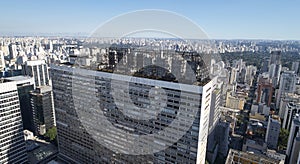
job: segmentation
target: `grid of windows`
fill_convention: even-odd
[[[113,162],[118,163],[143,163],[147,162],[154,163],[196,163],[197,159],[200,126],[200,122],[205,126],[208,126],[208,122],[202,122],[200,121],[201,107],[196,101],[201,101],[201,95],[195,93],[163,87],[163,92],[158,91],[154,96],[149,93],[153,86],[137,83],[131,83],[128,91],[124,89],[126,84],[123,80],[116,81],[116,86],[111,89],[111,79],[106,77],[73,75],[72,71],[64,68],[52,68],[51,73],[51,77],[53,81],[53,88],[58,132],[59,148],[61,154],[81,163],[89,162],[94,163],[109,163]],[[88,113],[93,112],[97,113],[93,110],[92,101],[97,101],[104,114],[114,127],[126,131],[131,134],[142,135],[152,134],[168,127],[170,123],[180,115],[180,119],[183,119],[181,124],[173,128],[174,132],[179,131],[184,131],[184,126],[188,126],[188,131],[175,143],[166,149],[153,154],[144,156],[140,155],[134,156],[115,153],[101,145],[90,136],[80,121],[74,105],[74,100],[81,100],[76,103],[76,108],[84,110],[91,108],[91,110],[83,111]],[[150,99],[155,101],[156,106],[161,102],[166,102],[165,106],[160,112],[155,119],[145,120],[142,121],[125,115],[122,110],[118,110],[123,104],[124,108],[135,109],[133,106],[148,108],[150,105]],[[107,139],[126,151],[126,142],[131,142],[128,140],[122,140],[121,134],[115,133],[116,134]],[[116,99],[111,95],[111,90],[117,91],[119,95]],[[184,120],[189,120],[194,118],[193,125],[187,125]],[[131,110],[133,115],[139,115],[138,107],[137,111]],[[162,142],[166,138],[157,138],[157,143]],[[210,93],[202,97],[210,100]],[[193,110],[197,110],[195,118],[192,114]],[[121,106],[118,106],[114,103],[117,99]],[[93,126],[93,118],[91,118],[90,126]],[[95,79],[95,85],[89,84]],[[207,137],[207,135],[203,134],[199,138]],[[80,94],[73,95],[74,90]],[[151,115],[151,111],[146,111],[150,113],[142,113]],[[81,85],[72,85],[74,82]],[[179,109],[185,111],[178,113]],[[160,95],[166,95],[165,97]],[[167,137],[173,137],[172,135]]]
[[[23,133],[23,128],[19,101],[17,89],[16,84],[15,85],[4,83],[0,83],[0,163],[26,163],[27,157],[24,138]]]

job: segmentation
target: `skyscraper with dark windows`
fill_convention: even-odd
[[[56,126],[55,120],[55,116],[53,100],[52,87],[48,86],[40,86],[42,87],[37,87],[37,89],[33,91],[30,92],[30,96],[32,109],[32,114],[33,130],[34,134],[39,135],[44,135],[47,131],[48,130],[53,127]]]
[[[140,73],[135,73],[135,76],[129,76],[125,74],[113,73],[103,70],[95,70],[85,66],[83,67],[66,63],[51,66],[51,75],[53,82],[53,88],[57,123],[60,158],[69,161],[81,163],[197,163],[204,164],[205,160],[209,123],[209,119],[211,99],[215,79],[204,78],[192,84],[179,83],[174,80],[171,75],[158,68],[150,67],[144,67]],[[157,76],[151,75],[151,70],[155,72]],[[159,73],[167,75],[160,78]]]

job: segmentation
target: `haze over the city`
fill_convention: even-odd
[[[31,1],[13,0],[1,2],[1,12],[3,13],[0,19],[0,34],[8,36],[25,35],[60,35],[64,36],[69,35],[87,35],[113,17],[137,10],[152,9],[167,10],[184,16],[190,19],[202,28],[207,34],[209,38],[216,39],[267,39],[296,40],[300,39],[300,34],[298,30],[300,26],[299,18],[300,12],[298,8],[300,5],[300,1],[285,1],[281,0],[277,1],[271,0],[259,1],[261,0],[244,1],[236,0],[224,1],[220,0],[204,1],[181,1],[177,0],[173,1],[169,0],[163,1],[156,0],[152,1],[139,1],[135,0],[131,1],[114,0],[110,1],[101,1],[93,0],[88,2],[81,0],[72,1],[70,0],[63,1],[57,0],[47,1],[29,0]]]

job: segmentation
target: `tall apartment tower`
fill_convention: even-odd
[[[26,61],[26,62],[22,67],[23,75],[25,75],[29,76],[34,77],[35,83],[35,87],[47,85],[50,85],[50,79],[49,74],[48,67],[45,61],[43,60],[35,60],[33,61]]]
[[[293,93],[295,90],[297,78],[296,73],[295,75],[294,71],[284,71],[281,75],[280,79],[280,83],[278,92],[276,98],[276,108],[278,108],[280,107],[280,103],[282,96],[286,93]]]
[[[271,52],[270,61],[270,65],[275,64],[281,64],[281,51],[273,51]]]
[[[267,143],[268,148],[275,149],[277,149],[278,140],[281,126],[281,124],[279,116],[271,115],[273,116],[269,116],[268,120],[268,124],[265,138],[265,142]]]
[[[271,80],[272,78],[273,87],[276,88],[279,82],[279,79],[282,66],[281,63],[281,51],[272,51],[271,53],[269,67],[269,73]]]
[[[168,81],[145,78],[141,76],[137,77],[87,69],[68,64],[51,65],[51,77],[53,77],[53,89],[57,123],[60,158],[80,163],[194,163],[205,164],[209,119],[211,96],[213,88],[213,80],[202,81],[201,83],[193,85],[187,84],[181,84]],[[136,119],[141,116],[146,116],[160,108],[162,109],[155,117],[146,120]],[[105,117],[101,118],[110,122],[108,126],[103,127],[96,118],[102,112]],[[139,155],[139,153],[155,150],[159,147],[167,144],[165,143],[172,143],[163,149],[149,153]],[[146,140],[145,143],[135,139],[137,136],[144,137],[148,137],[150,144]],[[171,139],[179,134],[184,134],[173,143]],[[136,111],[136,107],[146,108],[146,112]],[[115,99],[112,95],[112,92],[117,92],[119,96]],[[91,134],[89,129],[94,129],[96,134]],[[135,117],[127,116],[127,112],[134,115]],[[112,81],[118,85],[111,86]],[[107,145],[113,145],[113,150]],[[133,155],[129,152],[134,152],[137,154]],[[129,90],[126,89],[129,82]],[[148,101],[151,98],[154,103]],[[186,125],[190,121],[192,125]],[[102,138],[99,144],[98,138]],[[140,145],[138,149],[134,146]],[[78,95],[73,93],[78,91]],[[96,101],[98,105],[92,103]],[[192,112],[196,112],[194,117]],[[161,133],[165,135],[156,135]],[[165,101],[165,105],[161,106]],[[186,126],[187,130],[183,130]],[[165,133],[167,129],[169,133]]]
[[[273,87],[276,88],[278,85],[280,77],[280,73],[282,68],[281,64],[271,64],[269,70],[269,75],[272,80]]]
[[[232,68],[230,75],[229,84],[234,84],[232,83],[236,82],[238,73],[238,70],[236,68]]]
[[[263,61],[261,71],[261,73],[268,72],[269,72],[269,67],[270,59],[268,58],[264,58]]]
[[[27,156],[24,137],[23,134],[23,128],[20,107],[19,98],[18,94],[17,85],[15,82],[6,82],[3,78],[0,82],[0,163],[6,164],[13,163],[27,163]]]
[[[287,119],[284,119],[284,118],[289,115],[284,115],[289,113],[286,113],[286,110],[291,106],[288,106],[289,103],[300,104],[300,95],[293,93],[285,93],[284,95],[283,93],[280,104],[279,113],[280,118],[285,120]],[[294,118],[294,115],[293,116]]]
[[[44,135],[47,131],[49,129],[56,125],[55,120],[55,115],[53,101],[52,87],[48,86],[40,86],[42,87],[37,87],[37,89],[33,91],[32,90],[30,94],[31,98],[31,102],[33,118],[33,131],[35,134]]]
[[[298,113],[294,119],[293,118],[292,124],[290,130],[289,136],[286,153],[288,161],[286,162],[291,164],[293,163],[297,163],[298,157],[299,159],[300,145],[300,134],[299,130],[300,126],[300,118]]]

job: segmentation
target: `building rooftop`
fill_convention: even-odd
[[[5,80],[8,81],[26,81],[34,79],[33,78],[29,76],[14,76],[10,77],[6,77]]]
[[[55,158],[58,153],[58,151],[56,147],[52,144],[38,140],[30,140],[26,141],[26,147],[32,149],[28,149],[28,159],[30,163],[42,163],[46,161],[48,161]]]
[[[254,115],[251,114],[249,115],[250,119],[258,120],[261,121],[265,121],[266,120],[265,116],[259,113],[255,113]]]
[[[262,155],[251,153],[245,152],[232,149],[230,149],[226,160],[226,164],[231,164],[235,163],[246,164],[250,163],[253,164],[279,164],[280,162],[281,161],[265,156],[266,155]]]
[[[62,66],[66,66],[74,68],[80,68],[84,69],[97,71],[102,72],[118,74],[122,75],[126,75],[130,76],[143,78],[157,80],[171,82],[175,83],[179,83],[178,81],[167,74],[165,74],[167,75],[162,77],[160,76],[150,75],[146,75],[140,72],[135,72],[137,73],[132,74],[129,72],[122,72],[114,71],[114,69],[109,67],[103,68],[96,67],[98,68],[96,68],[88,66],[80,66],[75,64],[69,63],[71,62],[68,62],[64,63],[60,63],[56,65]],[[196,81],[191,84],[190,83],[189,84],[190,80],[180,79],[180,83],[185,84],[187,84],[199,86],[203,86],[210,82],[211,80],[211,78],[207,77],[202,79],[197,78]]]
[[[281,121],[279,116],[277,115],[273,115],[270,117],[274,120],[278,121],[280,124]]]

